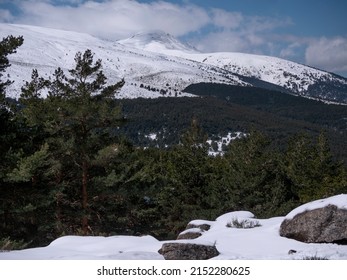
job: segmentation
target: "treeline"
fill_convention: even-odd
[[[344,163],[334,160],[324,133],[315,138],[305,134],[297,134],[289,140],[284,148],[278,148],[269,137],[258,131],[249,131],[247,136],[234,141],[223,156],[212,157],[208,155],[207,136],[196,118],[191,118],[184,132],[178,132],[180,141],[165,148],[144,148],[129,141],[119,128],[126,127],[129,123],[114,95],[123,86],[124,81],[107,86],[100,59],[95,61],[91,50],[75,55],[75,67],[67,73],[58,68],[49,79],[42,78],[37,71],[33,69],[32,80],[27,82],[23,88],[18,104],[10,105],[5,98],[6,86],[11,82],[1,80],[1,103],[0,207],[0,240],[23,240],[33,246],[43,246],[60,236],[69,234],[100,235],[129,234],[133,235],[150,234],[160,239],[173,238],[193,219],[214,219],[225,212],[239,210],[250,210],[259,217],[283,215],[301,203],[347,191],[347,171]],[[10,37],[0,43],[1,59],[0,76],[10,65],[6,57],[22,44],[20,38]]]

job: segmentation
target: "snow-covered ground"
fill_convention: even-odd
[[[268,219],[256,219],[249,211],[240,211],[228,213],[219,217],[214,221],[195,220],[189,223],[197,225],[208,224],[212,227],[198,238],[191,240],[159,241],[150,236],[143,236],[139,237],[127,236],[93,237],[67,236],[59,238],[46,247],[0,253],[0,259],[14,260],[19,259],[32,259],[59,260],[66,259],[71,260],[75,259],[84,260],[92,259],[111,260],[162,260],[163,258],[158,252],[164,242],[185,242],[210,245],[215,245],[220,253],[214,260],[226,260],[230,259],[247,260],[299,260],[311,257],[340,260],[347,260],[347,245],[327,244],[308,244],[279,236],[280,225],[283,220],[292,218],[294,214],[322,207],[331,204],[343,209],[347,209],[347,195],[339,195],[332,197],[311,202],[295,209],[285,217],[276,217]],[[239,222],[246,221],[250,223],[259,225],[253,228],[237,228],[226,226],[236,220]],[[289,254],[289,250],[296,250],[295,254]]]

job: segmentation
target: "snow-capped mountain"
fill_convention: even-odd
[[[8,90],[8,96],[19,97],[21,87],[25,81],[30,81],[32,69],[37,69],[39,74],[47,77],[53,73],[56,68],[60,67],[64,70],[74,68],[74,56],[79,51],[83,52],[87,49],[91,49],[95,54],[95,59],[101,59],[103,64],[103,71],[111,84],[124,78],[126,83],[119,95],[120,98],[131,98],[142,97],[153,98],[161,96],[179,96],[190,95],[181,91],[192,83],[211,81],[239,85],[250,85],[242,81],[238,76],[204,63],[147,51],[113,42],[99,39],[86,34],[32,26],[20,25],[0,24],[0,37],[5,37],[9,35],[23,36],[24,44],[18,49],[16,54],[10,55],[9,59],[12,65],[7,71],[14,83]]]
[[[127,39],[121,40],[117,42],[123,45],[137,48],[153,52],[165,53],[165,51],[180,51],[186,53],[196,53],[197,51],[196,49],[189,45],[181,42],[171,35],[159,30],[154,31],[138,33]]]
[[[161,96],[185,96],[190,94],[182,92],[188,85],[201,82],[223,83],[232,85],[253,86],[275,89],[289,93],[336,102],[347,103],[347,79],[333,74],[282,59],[265,56],[236,53],[200,53],[193,48],[179,41],[169,34],[162,32],[138,33],[130,38],[114,42],[100,39],[87,34],[46,28],[23,25],[0,24],[0,38],[11,35],[24,37],[24,45],[18,48],[17,53],[9,57],[12,65],[6,72],[15,83],[8,88],[8,96],[18,97],[23,83],[31,79],[31,72],[34,68],[38,70],[40,75],[47,76],[51,75],[56,68],[60,67],[65,70],[70,69],[74,66],[74,57],[77,52],[91,49],[95,54],[95,59],[102,59],[104,71],[111,84],[123,78],[126,82],[119,95],[120,98],[131,98],[142,97],[153,98]]]
[[[156,40],[152,40],[150,44],[148,40],[152,35],[146,37],[142,33],[140,37],[136,35],[126,40],[119,41],[121,43],[126,42],[127,46],[130,46],[145,50],[183,58],[214,66],[229,72],[261,81],[278,86],[284,91],[308,97],[347,103],[347,79],[331,73],[280,58],[268,56],[231,52],[209,53],[200,53],[191,48],[173,47],[166,47],[167,43],[159,45],[155,44]],[[171,40],[172,36],[167,35],[166,40],[161,35],[161,41],[163,42]],[[253,80],[247,80],[251,83],[261,87],[267,86],[258,84]]]
[[[126,45],[149,51],[183,58],[214,66],[229,72],[261,81],[278,86],[283,91],[307,97],[340,102],[347,103],[347,79],[331,73],[311,67],[283,59],[269,56],[240,53],[231,52],[209,53],[200,53],[195,50],[184,45],[175,44],[171,45],[166,42],[179,42],[168,34],[161,34],[159,41],[151,34],[140,34],[119,42]],[[268,86],[257,83],[253,80],[247,81],[260,87]]]

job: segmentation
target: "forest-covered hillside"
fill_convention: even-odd
[[[25,83],[18,101],[12,103],[6,97],[6,90],[11,82],[3,71],[11,65],[6,57],[23,44],[22,38],[9,37],[0,42],[0,126],[1,153],[0,159],[0,250],[46,245],[59,236],[68,235],[111,235],[120,234],[135,235],[148,234],[161,239],[172,238],[182,231],[188,222],[195,219],[213,220],[223,213],[240,210],[252,211],[258,218],[285,214],[296,206],[312,200],[347,192],[347,168],[340,160],[345,158],[345,127],[339,121],[344,115],[344,107],[316,107],[329,115],[325,122],[317,121],[307,113],[309,107],[289,106],[273,96],[271,103],[279,106],[267,106],[268,95],[263,99],[261,90],[251,89],[249,101],[240,101],[210,96],[190,98],[163,98],[152,100],[117,100],[114,95],[124,86],[125,81],[109,85],[102,69],[102,60],[95,60],[92,51],[78,52],[75,56],[75,66],[67,72],[58,67],[50,78],[40,76],[34,69],[31,80]],[[242,137],[234,141],[227,147],[223,156],[209,156],[207,139],[235,131],[245,132]],[[154,133],[161,134],[157,144],[148,145],[156,137],[143,137]],[[298,107],[303,113],[299,118],[292,107]],[[330,108],[337,108],[334,116]],[[255,102],[252,98],[265,100]],[[292,109],[286,113],[285,106]],[[312,109],[312,114],[318,110]]]
[[[299,133],[305,133],[317,137],[321,132],[325,132],[329,140],[330,147],[335,157],[347,162],[347,106],[327,104],[317,101],[260,88],[201,83],[189,86],[186,91],[202,97],[200,98],[182,98],[178,99],[172,98],[124,100],[120,101],[127,124],[119,129],[136,145],[165,147],[165,145],[178,144],[180,136],[189,126],[192,119],[196,119],[210,138],[215,139],[226,135],[230,132],[248,132],[253,129],[263,132],[270,137],[274,145],[284,147],[288,139]],[[147,136],[154,133],[157,135],[155,141]]]

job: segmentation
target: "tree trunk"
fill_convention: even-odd
[[[89,230],[88,221],[87,210],[88,196],[87,192],[88,178],[88,164],[86,160],[84,160],[82,164],[82,210],[83,214],[82,219],[82,230],[84,235],[88,235],[87,234]]]
[[[61,191],[59,190],[56,195],[56,205],[55,212],[56,224],[56,228],[55,226],[57,236],[59,236],[61,235],[63,231],[62,214],[61,202],[63,195]],[[56,180],[55,185],[59,187],[62,182],[62,179],[63,175],[61,171],[60,170],[56,176]]]

